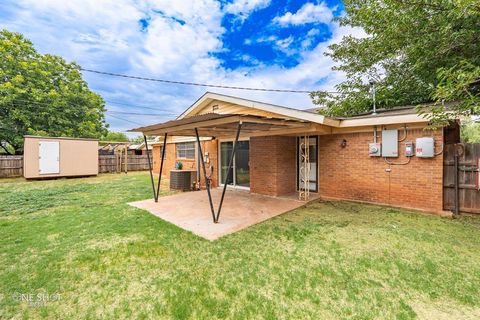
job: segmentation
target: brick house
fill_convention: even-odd
[[[251,193],[273,196],[283,196],[307,192],[323,199],[343,199],[410,208],[433,212],[442,213],[443,147],[447,139],[458,139],[458,127],[424,131],[428,124],[426,119],[416,114],[414,107],[405,107],[347,118],[329,118],[310,110],[300,110],[229,96],[207,92],[175,120],[132,130],[146,135],[167,136],[165,146],[161,138],[151,146],[153,150],[153,171],[158,174],[160,168],[162,149],[166,147],[162,176],[168,178],[177,161],[181,161],[184,169],[194,171],[202,186],[204,181],[199,151],[203,154],[207,172],[211,179],[211,187],[222,186],[226,179],[228,166],[238,123],[242,123],[232,169],[227,181],[229,187],[247,190]],[[195,135],[195,127],[199,134],[200,150]]]

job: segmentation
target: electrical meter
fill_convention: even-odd
[[[381,144],[379,143],[370,143],[369,146],[369,156],[373,157],[377,157],[381,156]]]
[[[410,157],[414,156],[414,146],[412,141],[406,141],[405,144],[405,155],[406,157]]]

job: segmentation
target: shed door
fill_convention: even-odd
[[[59,173],[59,141],[39,141],[39,174],[54,174]]]

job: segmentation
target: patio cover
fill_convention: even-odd
[[[315,123],[304,120],[296,119],[287,119],[257,116],[240,114],[225,114],[207,113],[157,124],[128,130],[131,132],[141,132],[145,135],[151,136],[154,135],[160,136],[166,134],[173,136],[191,136],[195,135],[195,127],[200,136],[219,137],[231,137],[236,135],[238,123],[242,124],[241,125],[242,136],[269,135],[281,135],[301,133],[317,131],[326,131],[328,127]]]
[[[238,141],[241,131],[244,136],[261,135],[278,135],[297,134],[323,130],[327,127],[303,119],[279,118],[252,115],[207,113],[144,127],[137,128],[129,131],[143,133],[146,147],[152,187],[155,202],[158,202],[162,172],[165,155],[165,148],[162,149],[159,174],[157,186],[155,186],[150,158],[148,151],[147,135],[155,135],[164,137],[164,145],[166,145],[167,135],[180,136],[191,136],[195,134],[198,146],[199,153],[199,157],[201,161],[213,222],[218,223],[227,185],[225,180],[219,204],[217,210],[215,210],[210,189],[210,179],[207,174],[200,142],[200,136],[221,137],[235,137],[227,172],[226,177],[230,175]]]

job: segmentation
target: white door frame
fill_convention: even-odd
[[[219,186],[222,187],[224,186],[223,180],[221,174],[221,143],[224,142],[233,142],[236,140],[232,138],[233,139],[218,139],[217,153],[218,155],[218,168]],[[227,185],[227,188],[239,189],[246,190],[250,190],[250,187],[238,186],[236,185],[235,164],[235,158],[232,164],[232,172],[233,184],[231,185]],[[248,141],[251,139],[247,138],[243,138],[238,140],[239,141]]]

